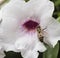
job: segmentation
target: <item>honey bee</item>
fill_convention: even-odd
[[[39,25],[37,28],[37,32],[39,40],[42,42],[43,42],[44,34],[44,29],[42,29]]]

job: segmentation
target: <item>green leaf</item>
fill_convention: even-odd
[[[56,6],[60,5],[60,0],[56,0],[55,2],[55,6]]]
[[[57,18],[58,22],[60,22],[60,17]]]
[[[57,45],[53,48],[46,45],[47,49],[43,54],[43,58],[57,58],[59,49],[59,43],[57,43]]]

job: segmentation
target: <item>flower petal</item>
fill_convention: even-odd
[[[48,25],[46,30],[47,34],[46,36],[48,37],[44,39],[46,40],[43,40],[47,43],[52,45],[54,47],[57,43],[59,39],[60,41],[60,23],[58,22],[53,18],[52,18]]]
[[[1,25],[0,25],[0,31],[2,31],[0,35],[0,39],[6,42],[7,39],[7,42],[9,42],[9,41],[12,42],[13,41],[12,38],[16,38],[18,34],[17,33],[16,31],[18,27],[17,20],[12,18],[9,18],[2,21]],[[9,35],[7,36],[7,35]],[[8,20],[9,19],[9,20]],[[5,39],[6,38],[6,39]]]
[[[38,51],[42,52],[46,50],[45,46],[43,46],[43,45],[39,40],[37,37],[37,33],[33,33],[35,34],[27,34],[24,36],[19,38],[16,42],[16,44],[15,44],[17,49],[21,52],[22,56],[25,56],[27,52],[28,53],[29,53],[30,49],[31,50],[33,54],[33,51],[37,52]],[[30,57],[29,54],[26,56],[29,57]],[[40,43],[39,44],[39,42],[40,42]],[[33,55],[33,57],[34,57],[34,56]]]
[[[43,6],[45,5],[48,0],[31,0],[27,3],[26,4],[28,14],[29,13],[38,14],[40,12],[42,11],[40,11]]]
[[[41,11],[40,21],[40,25],[43,27],[41,28],[45,28],[47,26],[51,19],[50,19],[52,16],[54,9],[54,3],[50,1],[47,1],[43,8],[41,9],[42,13]]]
[[[21,36],[18,40],[17,38],[16,45],[16,47],[19,49],[33,49],[36,43],[38,43],[38,41],[39,41],[37,37],[37,33],[34,34],[34,33],[29,34],[31,33],[26,33],[22,38]]]
[[[48,0],[43,0],[43,1],[42,0],[37,0],[36,2],[35,0],[32,0],[27,3],[25,3],[24,1],[21,0],[10,1],[6,6],[1,9],[1,12],[2,12],[2,19],[4,19],[5,20],[5,17],[7,19],[7,17],[12,17],[21,21],[21,22],[26,19],[27,17],[30,17],[34,15],[36,15],[41,12],[40,10],[42,8],[43,5],[45,7],[44,5],[47,3],[46,1],[48,1]],[[37,7],[37,6],[39,6]],[[39,8],[41,8],[39,9]],[[43,2],[44,1],[44,2]],[[39,11],[38,10],[39,10]],[[37,13],[36,13],[37,12]],[[40,16],[39,17],[40,17]]]
[[[60,23],[56,20],[53,18],[51,18],[51,19],[48,25],[47,24],[47,29],[46,30],[49,36],[58,37],[60,37]]]
[[[49,37],[51,38],[47,38],[44,40],[45,42],[46,43],[50,46],[54,48],[58,41],[59,39],[60,41],[60,37]]]
[[[24,58],[38,58],[39,53],[34,51],[31,51],[31,50],[27,52]]]
[[[25,8],[25,3],[23,1],[19,0],[13,0],[15,1],[12,0],[3,7],[2,8],[1,10],[2,14],[2,19],[4,19],[8,17],[12,17],[18,19],[20,19],[22,16],[24,12]]]
[[[38,42],[40,43],[37,43],[34,49],[35,51],[39,51],[42,52],[46,51],[46,48],[42,42]]]
[[[18,52],[18,51],[15,46],[14,44],[11,44],[0,41],[0,49],[3,49],[3,51],[13,51]]]
[[[4,58],[5,55],[3,50],[4,49],[0,48],[0,58]]]

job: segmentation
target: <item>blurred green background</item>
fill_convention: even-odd
[[[53,14],[53,18],[54,17],[58,19],[60,22],[60,0],[50,0],[53,1],[55,6],[55,10]],[[59,42],[59,50],[58,57],[56,58],[60,58],[60,40]]]
[[[52,15],[56,18],[60,17],[60,0],[50,0],[54,2],[55,8],[54,15]]]

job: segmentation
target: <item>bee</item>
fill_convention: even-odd
[[[39,25],[37,28],[37,32],[39,40],[42,42],[43,42],[44,36],[44,29],[42,29]]]

